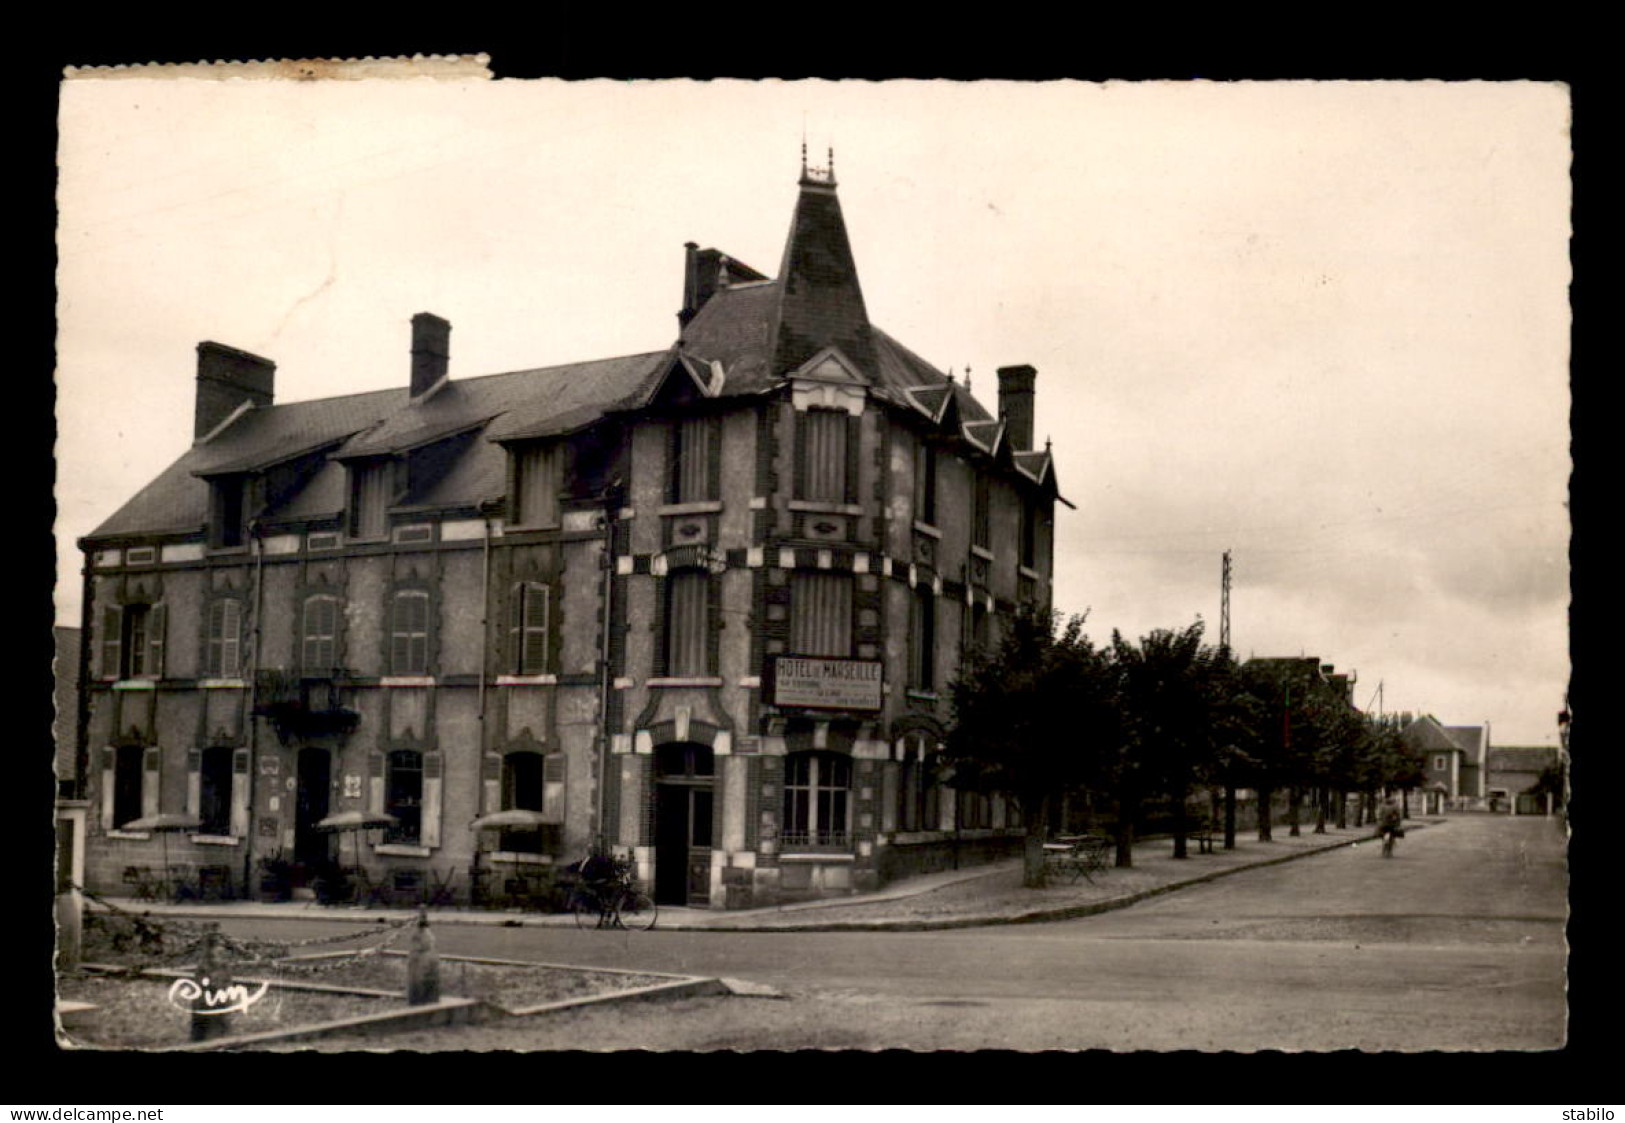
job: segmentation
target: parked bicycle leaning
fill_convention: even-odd
[[[617,857],[600,844],[595,844],[588,857],[572,867],[581,879],[569,897],[568,908],[575,915],[577,927],[591,927],[648,930],[654,927],[658,912],[655,902],[637,886],[631,860]]]

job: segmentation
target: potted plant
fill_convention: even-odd
[[[257,863],[260,871],[259,888],[261,899],[267,901],[288,901],[292,896],[293,864],[280,851],[261,856]]]
[[[319,864],[315,871],[314,888],[316,899],[324,905],[347,903],[352,899],[354,889],[348,873],[338,863],[330,861]]]

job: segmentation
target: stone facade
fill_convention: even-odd
[[[558,868],[599,840],[630,856],[661,901],[728,909],[872,889],[893,876],[1015,852],[1016,822],[1000,802],[955,792],[933,763],[948,720],[947,687],[968,644],[991,641],[1021,603],[1049,605],[1056,483],[1049,450],[1032,450],[1033,368],[1001,370],[1000,416],[868,322],[830,175],[805,170],[781,276],[772,281],[717,251],[688,246],[680,341],[665,353],[467,380],[447,378],[450,325],[425,313],[414,319],[410,385],[399,391],[274,406],[269,362],[212,343],[200,346],[198,440],[191,451],[82,544],[86,555],[89,733],[82,747],[91,804],[89,887],[116,891],[128,867],[168,862],[222,871],[239,892],[254,891],[269,856],[311,871],[336,858],[377,882],[403,877],[441,886]],[[344,812],[393,815],[395,825],[334,836],[316,823]],[[165,812],[194,816],[203,825],[159,835],[128,824]],[[521,812],[523,824],[481,825],[496,812]]]

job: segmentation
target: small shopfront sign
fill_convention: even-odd
[[[779,706],[846,710],[880,710],[882,705],[882,663],[877,660],[807,657],[786,655],[773,658],[770,671],[771,703]]]

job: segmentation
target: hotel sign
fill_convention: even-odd
[[[786,656],[776,656],[771,663],[771,703],[781,706],[845,710],[880,710],[882,706],[882,662],[875,660]]]

